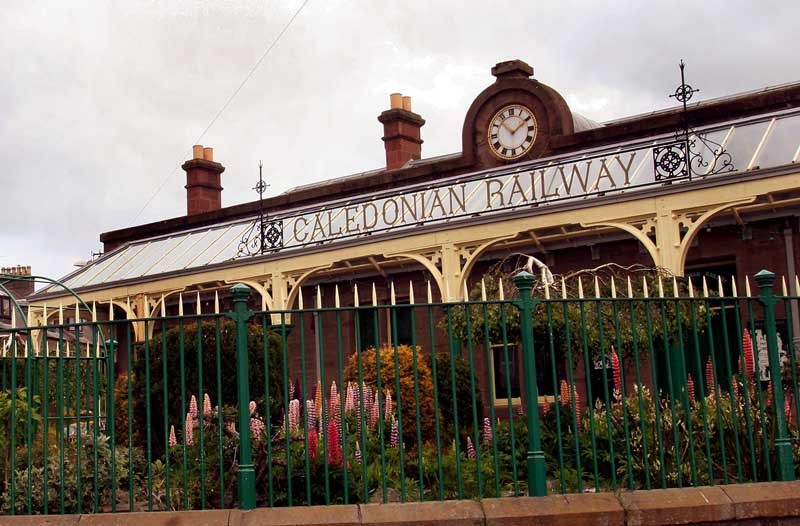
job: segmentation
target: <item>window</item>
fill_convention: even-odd
[[[510,397],[513,403],[520,403],[520,398],[521,394],[518,355],[518,349],[513,345],[496,344],[491,346],[491,355],[492,359],[491,370],[492,385],[494,397],[495,405],[500,405],[507,404]],[[506,355],[508,359],[506,362]]]

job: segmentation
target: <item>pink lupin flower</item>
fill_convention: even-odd
[[[688,375],[687,384],[687,390],[690,402],[691,403],[693,403],[695,399],[695,386],[691,374]]]
[[[171,427],[170,425],[170,431],[168,440],[168,444],[170,447],[175,446],[177,445],[177,441],[174,426],[173,424]]]
[[[297,431],[299,427],[300,415],[300,401],[296,399],[290,400],[289,409],[289,427],[290,431]]]
[[[331,382],[330,395],[329,400],[334,400],[336,399],[338,395],[338,391],[337,386],[335,381]]]
[[[379,406],[378,393],[375,391],[374,400],[371,406],[371,410],[370,414],[369,423],[370,430],[374,431],[377,425],[379,417],[380,417],[379,412]]]
[[[483,445],[486,447],[490,447],[492,443],[493,439],[493,433],[490,419],[487,416],[483,421]]]
[[[755,374],[755,365],[753,345],[752,339],[749,332],[746,328],[743,333],[743,350],[744,366],[747,377],[752,380]]]
[[[316,411],[315,404],[314,400],[306,400],[306,416],[308,423],[308,428],[312,429],[316,428]]]
[[[562,379],[560,385],[560,398],[562,405],[569,405],[571,400],[570,395],[569,385],[566,381]]]
[[[251,417],[250,422],[250,430],[253,437],[260,437],[265,430],[265,424],[260,418],[256,417]]]
[[[342,451],[339,439],[339,432],[335,421],[331,420],[328,423],[328,460],[330,465],[334,466],[338,466],[342,464]]]
[[[289,391],[289,400],[294,400],[295,398],[295,389],[294,384],[290,382],[288,387]]]
[[[193,420],[197,419],[198,415],[198,404],[195,395],[192,395],[190,399],[189,408],[189,414],[191,414]]]
[[[398,424],[397,420],[393,418],[391,425],[390,442],[389,444],[391,448],[397,448],[399,445],[399,435]]]
[[[774,395],[773,390],[773,384],[771,380],[770,380],[767,385],[767,406],[772,406],[774,398],[773,395]]]
[[[579,393],[576,389],[574,392],[574,400],[575,414],[577,427],[577,431],[580,431],[582,423],[582,414],[580,397]]]
[[[319,422],[321,426],[323,403],[323,398],[322,387],[321,382],[318,382],[315,393],[314,402],[315,414],[316,418],[315,422]]]
[[[211,400],[207,392],[205,395],[204,393],[203,406],[203,413],[205,417],[211,417],[212,415],[212,407]]]
[[[615,392],[621,395],[622,391],[622,383],[620,361],[619,357],[616,351],[612,345],[612,350],[610,358],[611,362],[614,382],[614,388]]]
[[[355,410],[355,400],[353,384],[349,383],[347,388],[345,402],[345,412],[349,413]]]
[[[193,445],[193,435],[194,421],[191,413],[187,413],[185,423],[185,444],[190,446]]]
[[[392,415],[393,405],[391,392],[387,388],[384,404],[384,421],[391,421]]]
[[[476,452],[472,441],[470,437],[468,435],[467,440],[467,457],[470,459],[475,459],[476,457]]]
[[[713,366],[710,357],[706,364],[705,371],[708,394],[715,397],[714,377],[714,373]]]
[[[257,407],[257,405],[255,401],[250,401],[249,406],[249,412],[250,416],[252,416],[256,413]]]
[[[362,454],[359,443],[360,442],[356,441],[356,446],[354,454],[356,462],[360,464],[361,464],[362,460]]]
[[[316,428],[312,427],[309,431],[308,436],[308,453],[310,459],[315,459],[317,455],[318,439]]]

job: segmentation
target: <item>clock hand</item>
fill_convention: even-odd
[[[514,133],[525,124],[526,121],[525,121],[521,119],[518,125],[512,130],[512,134]]]
[[[501,124],[504,127],[511,133],[513,134],[515,130],[513,130],[507,125],[507,121],[504,120]]]

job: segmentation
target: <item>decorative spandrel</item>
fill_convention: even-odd
[[[689,127],[687,103],[699,89],[694,88],[685,82],[685,63],[681,60],[679,64],[681,75],[681,83],[670,96],[681,102],[683,107],[682,118],[682,125],[675,133],[675,141],[653,148],[653,157],[656,181],[668,181],[686,178],[690,179],[694,176],[706,176],[735,171],[731,156],[723,144],[710,138],[708,133],[698,132]]]
[[[283,226],[283,220],[271,220],[264,209],[263,202],[264,193],[269,186],[263,179],[263,165],[259,161],[259,182],[252,188],[259,194],[259,215],[245,231],[239,243],[237,254],[234,259],[242,257],[254,256],[281,249],[284,245]]]

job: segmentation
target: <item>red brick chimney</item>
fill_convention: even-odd
[[[213,149],[209,147],[205,148],[201,145],[194,145],[193,150],[193,159],[186,161],[182,166],[187,175],[185,187],[187,191],[187,215],[193,215],[213,211],[221,208],[221,195],[223,188],[221,184],[221,174],[226,168],[213,160]]]
[[[402,167],[411,159],[417,160],[421,158],[421,146],[423,142],[420,137],[420,130],[426,121],[419,115],[411,111],[411,97],[405,97],[398,93],[390,94],[390,109],[381,113],[378,119],[384,126],[384,135],[382,139],[385,144],[387,170],[394,170]]]
[[[15,298],[20,299],[32,294],[34,291],[34,282],[30,280],[9,280],[3,284]],[[31,276],[31,266],[18,266],[6,267],[0,268],[0,274],[16,276]],[[0,282],[6,281],[0,278]]]

